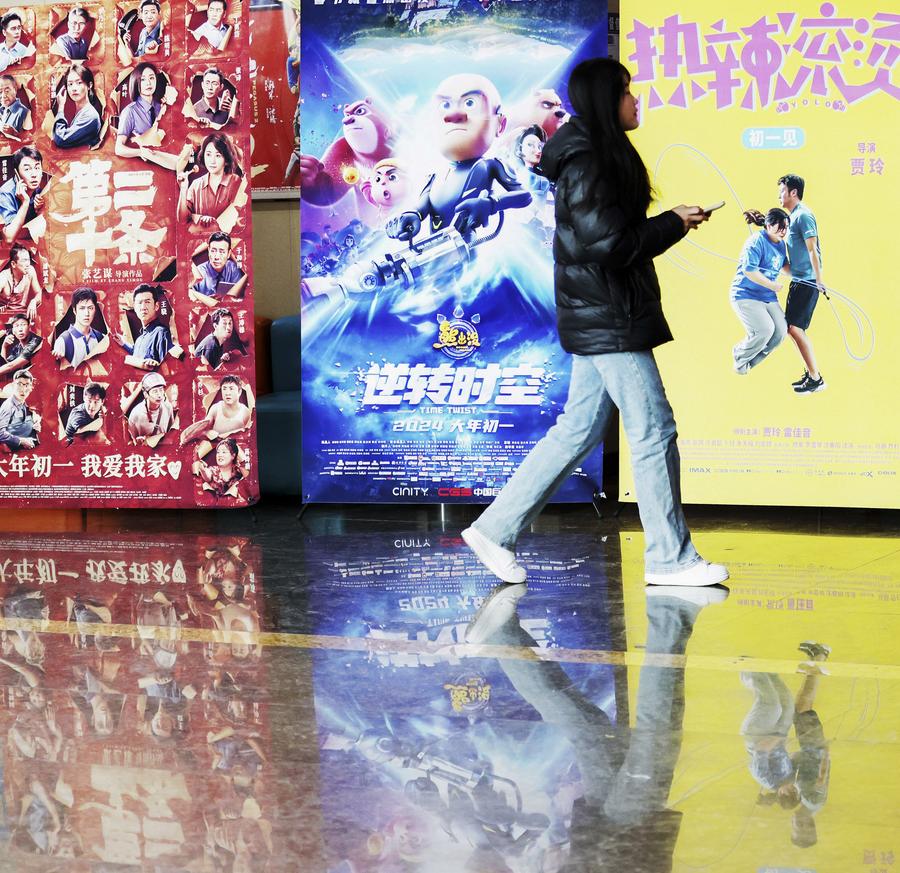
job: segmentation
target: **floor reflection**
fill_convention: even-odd
[[[271,799],[267,797],[268,725],[266,702],[259,699],[266,668],[258,641],[258,549],[245,538],[181,537],[99,537],[69,535],[9,538],[0,544],[2,583],[2,700],[4,824],[13,870],[56,869],[32,864],[39,858],[80,859],[70,870],[111,871],[149,864],[153,870],[261,870],[273,852]]]
[[[584,792],[578,758],[565,723],[546,715],[545,691],[570,696],[581,720],[603,735],[613,732],[618,714],[614,669],[609,665],[570,665],[564,674],[559,665],[531,660],[531,647],[605,650],[610,644],[609,602],[603,581],[604,565],[596,545],[578,536],[544,544],[532,591],[517,610],[516,596],[526,589],[490,594],[490,583],[457,539],[407,546],[370,537],[353,541],[360,557],[348,562],[346,545],[337,561],[333,542],[306,551],[310,564],[330,573],[315,586],[330,595],[330,610],[321,612],[324,629],[379,642],[370,652],[317,652],[314,659],[314,692],[321,742],[321,795],[329,869],[339,873],[382,871],[550,869],[546,860],[568,844],[573,799]],[[466,628],[489,621],[494,629],[480,638],[492,646],[528,647],[513,661],[491,657],[466,644]],[[390,651],[389,641],[399,644],[411,640],[435,644],[423,652]],[[338,599],[336,590],[352,587],[359,578],[368,580],[366,589],[353,599]],[[441,576],[434,569],[451,566],[455,572]]]
[[[3,739],[0,871],[20,873],[519,873],[664,873],[762,871],[890,872],[897,864],[896,810],[900,804],[900,669],[895,642],[900,631],[900,546],[897,539],[712,528],[695,534],[704,552],[726,558],[733,572],[728,589],[644,589],[641,533],[585,517],[523,538],[520,555],[530,574],[527,586],[495,585],[452,530],[435,530],[434,519],[336,521],[333,511],[319,527],[286,514],[264,516],[254,528],[229,520],[226,532],[188,533],[155,517],[152,532],[0,535],[0,735]]]

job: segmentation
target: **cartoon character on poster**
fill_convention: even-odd
[[[301,158],[301,309],[303,317],[304,494],[376,492],[385,499],[427,496],[413,490],[419,477],[402,460],[401,440],[416,446],[437,492],[471,500],[489,496],[505,474],[490,474],[494,453],[510,459],[509,439],[521,446],[545,430],[541,416],[553,415],[563,400],[560,378],[569,365],[557,346],[552,270],[553,190],[539,172],[542,143],[569,118],[564,102],[568,72],[580,59],[605,52],[606,10],[571,9],[537,0],[526,4],[455,4],[423,9],[352,8],[336,3],[304,4],[301,67],[304,128]],[[367,439],[393,460],[401,484],[363,482],[357,473]],[[484,471],[478,463],[456,464],[461,454],[484,456]],[[329,435],[341,434],[341,448],[325,449]]]

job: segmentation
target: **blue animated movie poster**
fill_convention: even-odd
[[[604,544],[581,534],[529,537],[523,547],[534,570],[510,619],[496,630],[488,645],[463,644],[466,631],[494,583],[457,536],[431,533],[312,537],[303,544],[315,632],[332,643],[313,655],[313,683],[320,752],[318,767],[327,873],[444,873],[448,871],[560,871],[567,865],[574,801],[586,794],[599,766],[591,752],[629,720],[618,705],[615,665],[577,656],[612,649]]]
[[[357,4],[325,0],[303,0],[301,181],[303,448],[303,501],[489,502],[555,419],[565,402],[569,362],[556,337],[552,253],[554,190],[538,167],[544,143],[569,118],[565,83],[572,68],[584,58],[607,54],[607,4],[584,0],[414,0]],[[601,458],[597,451],[556,495],[562,501],[588,501],[599,485]]]

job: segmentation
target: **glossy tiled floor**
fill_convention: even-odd
[[[290,506],[247,512],[184,515],[101,513],[40,522],[46,533],[0,533],[0,731],[3,735],[0,871],[295,873],[656,873],[660,871],[868,873],[900,869],[900,537],[895,513],[693,513],[694,540],[705,555],[730,565],[730,587],[693,600],[658,592],[648,597],[642,583],[642,537],[631,515],[599,521],[589,508],[550,508],[519,546],[530,584],[495,588],[457,536],[472,510],[441,517],[437,509],[310,509],[299,522]]]

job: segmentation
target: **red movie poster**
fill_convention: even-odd
[[[251,0],[250,13],[251,60],[250,65],[251,97],[252,187],[254,196],[263,198],[298,197],[300,184],[299,163],[299,129],[300,23],[299,0]]]
[[[252,258],[250,249],[248,9],[246,0],[105,0],[77,6],[8,7],[0,20],[0,501],[30,506],[241,506],[257,500],[254,403]]]
[[[0,731],[4,737],[0,823],[10,871],[47,871],[53,859],[69,859],[68,873],[129,869],[161,870],[270,870],[270,857],[283,854],[273,803],[267,670],[259,643],[259,552],[243,538],[80,536],[4,537],[0,543],[0,644]]]

